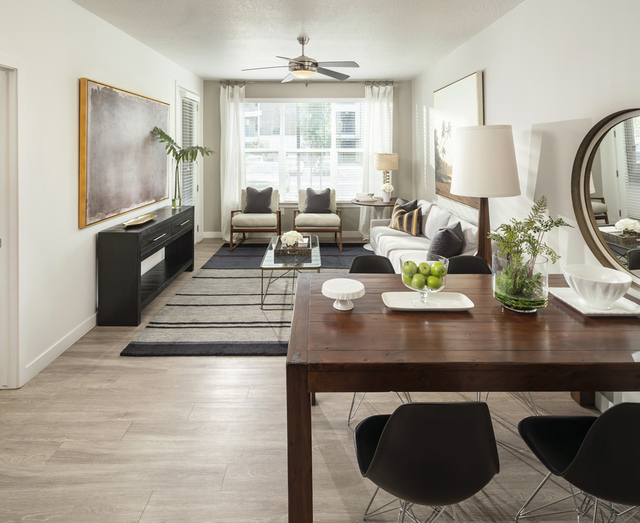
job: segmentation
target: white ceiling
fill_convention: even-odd
[[[335,69],[351,76],[351,80],[396,80],[411,79],[504,15],[524,0],[316,0],[312,2],[308,0],[73,0],[79,5],[204,79],[275,80],[285,78],[287,68],[242,72],[244,68],[285,65],[286,61],[277,59],[276,55],[294,58],[301,54],[301,48],[296,39],[299,35],[311,38],[304,53],[318,61],[352,60],[359,63],[360,69]],[[329,79],[316,74],[313,78]]]

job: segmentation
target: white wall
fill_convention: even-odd
[[[393,152],[399,153],[399,170],[393,172],[394,196],[410,197],[412,192],[411,147],[411,82],[394,82],[394,139]],[[245,91],[246,98],[364,98],[364,83],[349,82],[345,83],[335,82],[295,82],[283,84],[275,82],[247,83]],[[208,236],[219,237],[221,224],[220,209],[220,186],[219,155],[205,159],[204,170],[205,231]],[[219,100],[220,86],[219,81],[206,81],[204,87],[204,103],[206,110],[204,129],[205,145],[219,152],[220,148],[220,123]],[[349,204],[340,207],[343,212],[343,230],[345,235],[360,237],[357,232],[360,208],[354,205]],[[282,227],[283,231],[292,228],[292,210],[288,209],[284,211]]]
[[[0,34],[0,54],[6,65],[18,68],[19,282],[19,383],[23,384],[95,325],[96,299],[96,235],[100,230],[120,222],[122,217],[82,230],[78,229],[79,78],[86,77],[172,104],[172,132],[176,83],[202,93],[202,80],[68,0],[0,0],[2,27]]]
[[[432,129],[429,118],[433,103],[433,91],[477,70],[484,70],[485,124],[513,124],[522,193],[520,197],[490,200],[491,222],[494,227],[512,217],[524,217],[534,200],[543,194],[548,197],[550,213],[575,225],[575,217],[571,203],[570,190],[571,169],[577,148],[589,128],[606,115],[621,109],[639,107],[640,69],[634,66],[634,50],[637,46],[637,21],[640,17],[640,3],[635,0],[562,0],[527,0],[414,80],[413,89],[414,135],[414,189],[422,196],[434,199],[434,179]],[[588,262],[597,264],[577,228],[550,234],[550,243],[563,257],[553,270],[557,273],[563,264]],[[461,213],[476,214],[467,207],[458,206]]]
[[[616,111],[639,106],[640,68],[636,67],[637,25],[640,15],[640,3],[636,0],[527,0],[414,80],[413,87],[414,135],[414,181],[416,193],[429,198],[434,198],[434,179],[432,129],[429,118],[433,102],[433,91],[477,70],[484,70],[485,124],[513,124],[522,193],[520,197],[490,200],[491,222],[494,227],[512,217],[522,218],[529,210],[533,200],[543,194],[548,197],[551,216],[563,216],[567,222],[576,224],[571,201],[570,183],[573,160],[578,147],[586,132],[603,117]],[[577,228],[550,235],[550,244],[563,256],[554,269],[557,273],[565,263],[597,263]],[[625,400],[638,400],[638,396],[624,394]],[[459,206],[463,213],[470,209]]]

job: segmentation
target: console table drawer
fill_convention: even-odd
[[[193,214],[184,217],[184,219],[174,220],[171,226],[171,234],[174,235],[181,233],[183,231],[188,229],[193,226]]]
[[[172,235],[171,230],[171,223],[157,229],[152,233],[142,237],[140,243],[141,252],[144,253],[154,249],[158,249],[165,245]]]

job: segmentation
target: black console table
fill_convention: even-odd
[[[167,207],[151,211],[158,217],[142,225],[126,227],[120,225],[98,232],[97,250],[98,254],[98,307],[97,324],[103,326],[128,325],[139,325],[141,321],[141,311],[161,292],[184,271],[194,271],[194,206],[184,206],[178,210]],[[165,259],[141,276],[141,262],[163,248],[165,249]]]

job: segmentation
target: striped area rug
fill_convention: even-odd
[[[261,269],[211,269],[203,268],[187,282],[184,286],[129,345],[121,352],[121,356],[279,356],[286,355],[289,339],[292,310],[262,310],[260,306],[261,290]],[[293,281],[290,273],[271,283],[264,307],[274,308],[283,306],[291,303]],[[349,269],[322,269],[321,272],[346,273]],[[352,255],[344,260],[350,266]],[[273,275],[281,275],[280,270]]]

